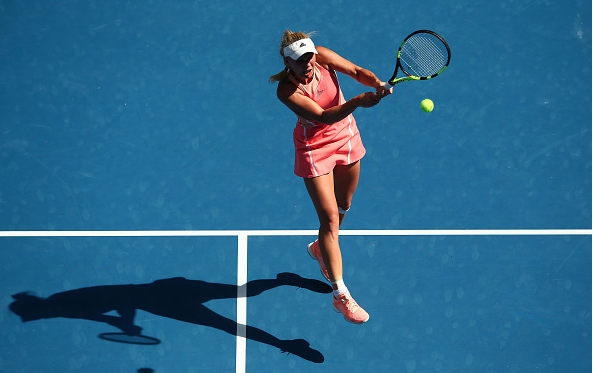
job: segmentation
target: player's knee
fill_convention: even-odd
[[[347,207],[338,206],[338,213],[341,215],[345,215],[349,210],[351,206],[349,205],[347,205]]]
[[[340,219],[338,209],[334,210],[336,211],[328,211],[321,217],[320,222],[324,230],[331,231],[338,231],[339,229],[340,223]]]

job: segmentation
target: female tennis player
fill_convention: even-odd
[[[318,261],[322,274],[332,284],[334,309],[342,313],[347,321],[354,323],[363,323],[369,320],[369,314],[353,299],[344,283],[342,269],[342,259],[338,236],[340,227],[349,208],[359,180],[360,160],[366,153],[352,113],[359,107],[367,108],[377,105],[383,97],[393,92],[382,88],[385,83],[381,81],[370,71],[358,66],[326,48],[316,47],[308,35],[301,32],[284,31],[280,51],[286,69],[270,78],[270,82],[278,82],[277,95],[280,101],[296,114],[298,119],[293,135],[295,150],[295,174],[303,178],[308,192],[318,214],[320,225],[318,239],[307,246],[308,253]],[[346,101],[339,86],[336,71],[350,76],[363,85],[374,88],[376,92],[367,92]]]

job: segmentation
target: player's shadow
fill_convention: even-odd
[[[60,292],[45,298],[41,298],[26,292],[13,295],[14,300],[9,306],[10,310],[19,316],[23,322],[58,317],[89,320],[106,323],[119,329],[128,336],[140,336],[142,328],[134,324],[136,310],[142,310],[157,315],[189,323],[207,326],[221,330],[232,335],[237,335],[237,322],[208,309],[203,303],[216,299],[237,298],[238,285],[215,283],[179,277],[159,280],[148,284],[130,285],[113,285],[89,287]],[[311,362],[320,363],[324,362],[324,357],[320,352],[309,347],[309,343],[304,339],[282,340],[258,328],[247,325],[243,328],[248,339],[276,347],[282,351],[296,355]],[[251,297],[280,286],[292,286],[320,293],[331,293],[331,286],[318,280],[306,279],[291,273],[279,273],[275,279],[262,279],[250,281],[246,285],[247,296]],[[106,315],[115,310],[120,316]]]

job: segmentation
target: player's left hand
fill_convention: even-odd
[[[376,87],[376,92],[380,97],[384,97],[388,95],[393,93],[393,87],[392,87],[389,89],[384,89],[383,87],[385,86],[386,82],[379,82],[377,86]]]

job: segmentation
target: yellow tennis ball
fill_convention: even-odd
[[[434,108],[434,102],[429,99],[425,99],[421,101],[421,105],[420,106],[422,111],[426,112],[427,113],[431,112]]]

